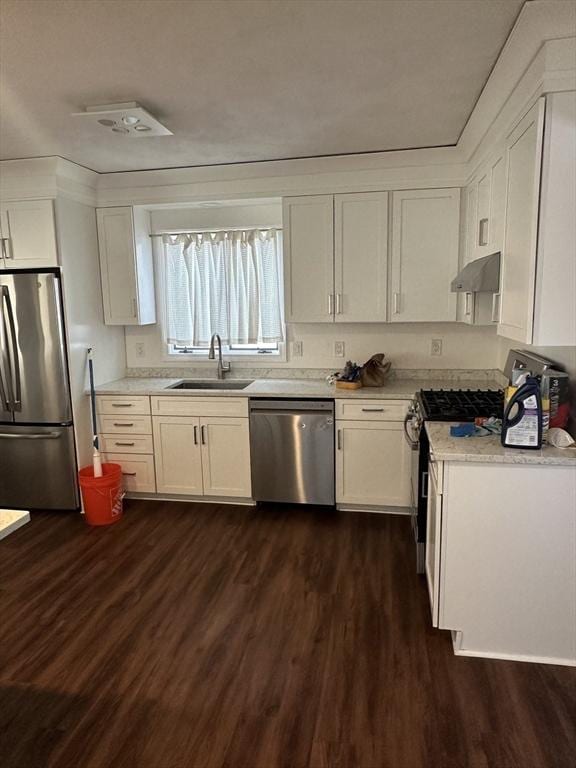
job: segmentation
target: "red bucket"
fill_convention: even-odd
[[[103,473],[102,477],[94,477],[94,471],[93,466],[87,466],[79,470],[79,479],[86,521],[89,525],[96,526],[110,525],[121,520],[123,508],[122,473],[120,464],[110,463],[102,463],[102,469]]]

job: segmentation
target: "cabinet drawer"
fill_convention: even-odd
[[[147,396],[123,396],[99,395],[97,398],[97,409],[99,414],[115,415],[124,414],[150,414],[150,398]]]
[[[150,455],[140,455],[117,453],[106,453],[102,455],[104,461],[120,464],[122,468],[123,487],[126,492],[156,492],[156,488],[154,468],[154,458]]]
[[[248,399],[233,397],[183,397],[157,396],[151,398],[152,413],[156,415],[177,416],[221,416],[248,417]]]
[[[138,454],[153,454],[153,443],[151,435],[126,435],[100,435],[101,451],[108,452],[122,451],[123,453]]]
[[[152,434],[151,416],[133,416],[131,412],[124,415],[118,412],[118,415],[99,415],[98,420],[99,430],[100,434],[105,434],[109,435],[116,434],[136,434],[145,435]]]
[[[336,418],[340,420],[371,421],[403,421],[409,406],[411,400],[373,400],[369,399],[363,400],[342,399],[336,401]]]

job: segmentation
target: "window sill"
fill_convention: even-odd
[[[222,361],[236,363],[257,363],[259,367],[266,367],[270,365],[287,362],[286,344],[283,344],[278,352],[269,354],[239,353],[230,354],[224,352]],[[172,353],[166,352],[163,357],[163,361],[175,364],[181,363],[192,364],[202,366],[206,365],[212,367],[217,364],[217,360],[209,360],[207,353]]]

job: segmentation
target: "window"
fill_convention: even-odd
[[[226,350],[234,354],[278,354],[284,337],[282,275],[282,242],[281,231],[274,229],[188,233],[179,235],[164,235],[165,332],[170,354],[206,354],[212,335],[218,333]]]

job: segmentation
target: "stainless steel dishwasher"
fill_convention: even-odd
[[[258,501],[268,501],[331,505],[335,503],[334,401],[328,400],[250,399],[250,436],[253,496]]]

